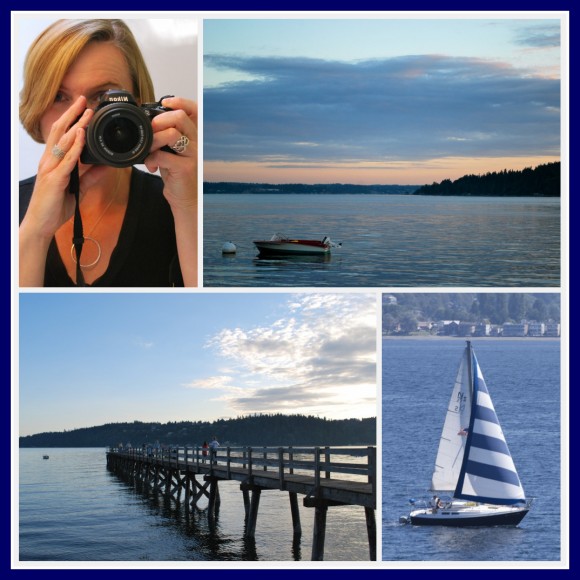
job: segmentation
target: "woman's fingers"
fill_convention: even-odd
[[[74,141],[62,159],[60,166],[64,173],[69,175],[77,164],[85,143],[85,131],[83,128],[77,127],[74,133]]]
[[[78,126],[87,126],[91,110],[86,108],[86,97],[80,96],[53,124],[46,143],[50,150],[54,145],[58,145],[62,149],[65,144],[60,141],[66,139],[66,135],[75,124],[81,124]]]
[[[186,133],[185,131],[181,131],[176,128],[170,128],[165,130],[156,132],[154,135],[151,150],[154,153],[164,147],[169,147],[176,154],[180,157],[192,157],[197,156],[196,137]]]
[[[197,154],[197,106],[195,102],[178,97],[172,97],[163,100],[163,104],[174,109],[157,116],[152,121],[152,126],[154,133],[154,137],[152,145],[152,152],[167,146],[181,156],[191,157]]]
[[[176,110],[183,110],[189,118],[191,118],[194,123],[197,124],[198,107],[196,102],[191,100],[180,97],[168,97],[163,100],[161,104],[166,107]]]
[[[83,108],[86,101],[85,97],[80,97],[53,125],[46,142],[46,147],[40,162],[39,171],[49,172],[58,168],[70,172],[79,158],[84,144],[84,131],[93,114],[92,110]],[[79,139],[83,142],[79,150]]]

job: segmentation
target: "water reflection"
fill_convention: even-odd
[[[256,265],[265,265],[270,262],[274,264],[279,264],[280,262],[297,263],[326,263],[331,261],[331,253],[319,255],[296,255],[274,256],[265,256],[260,254],[255,257]]]
[[[204,286],[327,286],[344,287],[437,286],[560,286],[560,200],[551,198],[435,198],[423,196],[334,195],[330,204],[327,196],[295,195],[291,204],[279,197],[262,195],[258,204],[252,195],[204,197]],[[331,260],[320,263],[302,259],[298,262],[257,258],[252,242],[256,231],[270,231],[277,228],[306,237],[326,236],[343,241],[343,246],[332,254]],[[223,260],[220,249],[225,239],[233,240],[238,248],[235,260]],[[291,263],[298,267],[284,268]]]

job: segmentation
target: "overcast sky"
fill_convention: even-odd
[[[137,420],[154,422],[212,420],[254,413],[306,413],[329,418],[376,417],[376,346],[377,300],[374,294],[265,293],[169,294],[82,294],[24,293],[20,295],[20,364],[19,391],[20,435]]]
[[[472,173],[527,167],[560,159],[560,85],[561,31],[559,18],[483,19],[337,19],[331,20],[295,19],[205,20],[204,25],[204,180],[211,181],[398,183],[422,184]]]

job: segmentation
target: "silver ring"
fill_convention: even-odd
[[[56,158],[61,159],[65,157],[66,152],[60,148],[56,143],[52,148],[52,153]]]
[[[184,153],[186,150],[190,142],[187,136],[184,135],[183,134],[171,148],[173,150],[177,153]]]

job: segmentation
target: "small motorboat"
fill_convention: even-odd
[[[271,255],[275,256],[288,255],[322,255],[329,254],[332,248],[342,246],[333,242],[326,236],[321,240],[293,239],[282,234],[274,234],[270,240],[261,240],[253,242],[261,255]]]
[[[49,455],[43,455],[43,459],[46,460],[50,459],[49,458]]]

